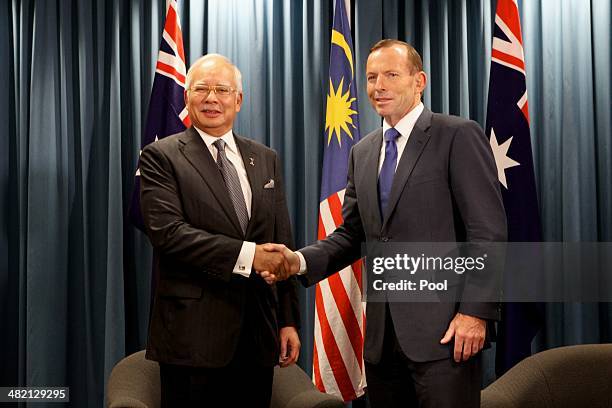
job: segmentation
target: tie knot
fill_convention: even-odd
[[[389,142],[390,141],[395,142],[396,140],[400,135],[400,133],[394,128],[390,128],[385,132],[384,137],[385,141]]]
[[[224,140],[220,139],[218,139],[212,144],[216,147],[219,152],[224,151],[225,144]]]

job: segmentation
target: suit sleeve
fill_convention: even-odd
[[[358,260],[361,256],[361,246],[365,239],[365,235],[362,224],[356,195],[354,179],[354,148],[352,148],[349,157],[348,181],[345,192],[342,213],[344,222],[333,232],[328,237],[300,250],[306,261],[307,270],[305,274],[300,276],[302,283],[306,286],[312,285],[326,278]]]
[[[293,250],[295,248],[293,240],[292,231],[286,198],[280,160],[275,153],[274,158],[275,173],[274,177],[276,185],[275,192],[276,197],[275,202],[275,209],[274,242],[281,243]],[[296,278],[293,277],[285,281],[277,282],[277,290],[279,302],[279,327],[293,326],[299,329],[300,325],[300,320],[299,305],[297,291]]]
[[[497,175],[497,169],[490,146],[482,129],[475,122],[471,121],[458,128],[452,143],[450,158],[450,183],[454,199],[464,226],[468,250],[478,250],[478,248],[487,248],[486,243],[495,242],[505,242],[507,238],[507,228],[505,212]],[[474,299],[490,298],[495,293],[498,276],[492,276],[498,272],[495,268],[490,268],[485,275],[471,274],[466,277],[462,298],[458,312],[489,320],[500,320],[499,303],[489,302],[479,302]]]
[[[212,234],[194,227],[187,222],[180,199],[177,183],[172,165],[166,154],[158,147],[156,142],[144,148],[140,158],[141,186],[141,209],[146,230],[153,246],[167,256],[173,257],[178,261],[206,274],[210,277],[228,282],[231,278],[233,268],[241,248],[243,241],[218,234]]]

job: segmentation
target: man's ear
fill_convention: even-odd
[[[236,112],[238,112],[241,110],[241,106],[243,101],[243,93],[241,92],[237,92],[236,97]]]
[[[423,71],[419,71],[421,72],[418,72],[415,79],[416,83],[417,90],[422,93],[424,90],[427,84],[427,74]]]

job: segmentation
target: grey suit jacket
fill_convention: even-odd
[[[157,255],[160,276],[151,317],[146,357],[164,363],[204,367],[219,367],[227,365],[236,353],[241,333],[248,327],[250,337],[244,342],[261,365],[274,365],[278,362],[279,350],[278,331],[279,327],[300,325],[295,280],[269,286],[256,273],[247,278],[232,272],[244,240],[259,243],[280,242],[292,247],[292,235],[279,161],[274,151],[254,141],[234,135],[244,162],[252,193],[251,217],[245,235],[242,231],[226,186],[211,154],[195,128],[150,144],[143,150],[140,161],[141,181],[141,206],[147,232]],[[273,188],[263,188],[271,179],[275,180]]]
[[[378,202],[377,175],[379,156],[383,139],[381,129],[372,132],[353,147],[349,160],[349,172],[343,207],[344,223],[325,239],[301,250],[307,264],[307,273],[301,278],[304,285],[312,285],[359,259],[363,242],[453,242],[468,241],[501,242],[506,240],[506,220],[492,151],[482,129],[474,122],[457,117],[433,113],[426,108],[417,121],[400,160],[393,182],[385,219],[381,219]],[[407,357],[415,361],[429,361],[451,357],[452,345],[439,344],[453,316],[458,312],[490,320],[499,319],[499,305],[495,303],[423,303],[389,302],[388,306],[399,343]],[[364,358],[373,364],[380,360],[385,330],[386,303],[369,302],[366,311],[366,329]]]

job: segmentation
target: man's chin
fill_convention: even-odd
[[[206,119],[206,120],[201,121],[202,126],[203,126],[206,128],[216,128],[222,126],[222,120],[217,120],[220,118],[213,118],[215,119],[207,118]]]
[[[377,108],[375,109],[379,116],[383,117],[383,118],[389,115],[389,111],[390,110],[386,109]]]

